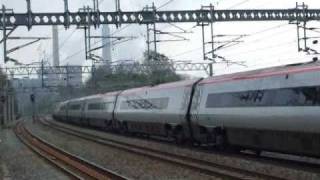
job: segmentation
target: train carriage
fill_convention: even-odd
[[[320,77],[320,66],[304,66],[297,67],[292,66],[245,73],[209,78],[199,83],[196,90],[194,102],[192,110],[192,121],[199,127],[195,131],[203,134],[195,137],[209,137],[212,141],[222,143],[218,140],[224,137],[228,144],[244,148],[248,148],[286,152],[298,154],[320,155]]]
[[[187,112],[193,85],[197,80],[189,80],[180,82],[164,84],[151,87],[146,87],[127,90],[120,94],[115,112],[115,116],[116,120],[120,121],[126,130],[132,132],[145,133],[164,136],[181,134],[184,126],[186,122],[185,118]]]
[[[118,96],[120,92],[112,92],[114,93],[109,93],[97,95],[98,96],[93,96],[84,100],[85,106],[84,112],[83,116],[86,120],[87,125],[99,128],[105,128],[110,129],[112,128],[112,124],[114,108],[116,103],[117,97]]]
[[[57,120],[62,121],[66,121],[67,119],[67,107],[68,101],[67,101],[57,104],[54,110],[53,117]]]
[[[75,100],[70,100],[67,104],[67,108],[66,112],[67,116],[66,120],[67,122],[81,125],[83,120],[83,116],[82,118],[84,108],[84,104],[82,99],[73,99]]]
[[[204,79],[198,79],[138,88],[117,92],[87,97],[63,102],[54,114],[55,118],[79,124],[104,128],[108,127],[114,130],[143,134],[173,137],[180,142],[185,139],[198,143],[214,144],[220,147],[234,147],[238,150],[243,149],[253,149],[257,151],[265,150],[312,156],[320,156],[320,69],[319,62],[299,65],[292,65],[212,77]]]

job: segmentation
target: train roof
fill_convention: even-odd
[[[108,92],[101,95],[104,96],[115,96],[119,94],[119,93],[123,91],[115,91],[113,92]]]
[[[187,80],[174,82],[162,84],[157,85],[153,86],[147,86],[136,88],[126,90],[121,93],[121,95],[126,95],[139,92],[148,90],[150,91],[155,90],[159,90],[175,88],[180,87],[191,87],[195,82],[199,80],[200,79],[193,79],[191,80]]]
[[[301,73],[303,73],[315,71],[320,71],[320,62],[311,62],[313,63],[294,64],[274,67],[255,70],[224,75],[209,77],[200,82],[200,84],[207,84],[225,82],[230,81],[241,80],[252,79],[256,79],[275,76],[282,75]]]

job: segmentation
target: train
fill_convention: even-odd
[[[59,121],[109,130],[129,134],[142,134],[150,136],[160,136],[173,139],[179,144],[186,142],[192,142],[196,144],[208,144],[223,149],[227,147],[238,150],[250,149],[257,152],[269,151],[308,156],[314,156],[319,157],[320,153],[320,63],[314,62],[310,63],[281,66],[231,74],[175,82],[151,86],[142,87],[73,99],[59,103],[53,113],[53,118]]]

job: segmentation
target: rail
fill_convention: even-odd
[[[126,180],[130,178],[122,176],[110,170],[104,168],[75,155],[69,153],[32,134],[28,129],[26,129],[23,123],[19,122],[15,128],[15,132],[19,139],[30,148],[37,153],[62,170],[67,174],[73,178],[78,179],[89,179],[110,180],[108,179],[117,180]]]
[[[156,160],[161,161],[179,166],[203,173],[211,176],[218,177],[225,179],[279,179],[277,180],[284,179],[279,177],[271,175],[247,170],[233,167],[226,165],[213,162],[176,154],[161,151],[150,148],[119,141],[109,138],[102,137],[70,128],[48,121],[41,120],[40,122],[45,125],[52,128],[67,134],[71,135],[87,140],[114,148],[124,151],[148,157]]]

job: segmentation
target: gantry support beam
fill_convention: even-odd
[[[136,24],[165,23],[177,23],[200,22],[206,22],[245,21],[303,21],[320,20],[320,9],[309,9],[305,10],[297,9],[257,9],[253,10],[214,10],[212,18],[210,10],[196,10],[174,11],[152,11],[110,12],[73,12],[51,13],[10,13],[6,12],[1,15],[0,27],[7,26],[26,26],[30,28],[34,26],[63,25],[67,28],[71,25],[87,25],[89,18],[92,25],[109,24],[118,24],[120,20],[122,24]],[[3,16],[5,20],[3,24]]]
[[[105,69],[110,69],[110,73],[119,70],[123,72],[132,73],[148,73],[149,69],[156,70],[164,70],[171,69],[177,71],[206,71],[209,75],[210,67],[210,63],[175,63],[171,64],[165,63],[154,63],[150,64],[123,64],[107,66]],[[59,74],[90,74],[94,72],[96,68],[92,66],[57,66],[59,67],[53,66],[39,66],[35,67],[21,66],[19,67],[14,67],[0,68],[0,71],[7,75],[22,76],[39,75],[44,74],[42,75]],[[103,68],[101,65],[99,68]]]

